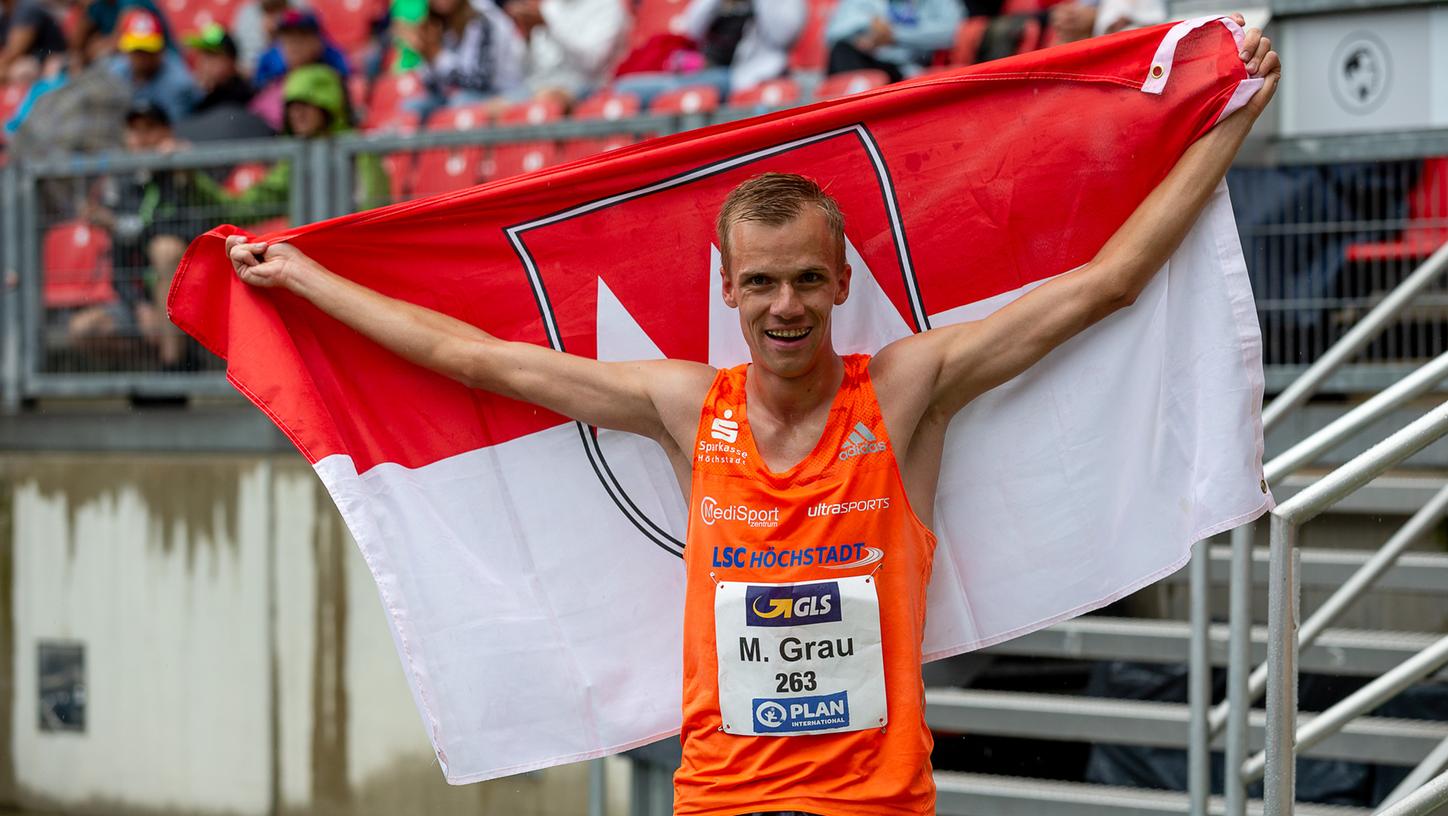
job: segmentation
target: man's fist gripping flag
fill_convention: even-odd
[[[305,226],[275,236],[366,287],[452,315],[496,335],[608,360],[677,357],[728,367],[749,359],[735,314],[722,303],[714,220],[725,194],[743,180],[768,170],[814,178],[842,204],[853,290],[832,319],[839,352],[869,352],[910,333],[985,316],[1047,279],[1087,262],[1195,140],[1246,100],[1262,80],[1248,78],[1238,54],[1240,31],[1230,20],[1211,18],[1114,35],[668,138],[478,188]],[[407,363],[282,291],[255,290],[237,280],[222,246],[232,227],[198,237],[179,268],[169,301],[174,321],[229,363],[227,377],[289,436],[326,484],[374,574],[416,702],[449,782],[473,781],[617,752],[678,730],[685,525],[716,523],[721,515],[689,520],[675,475],[654,442],[579,425],[551,412],[472,389]],[[974,401],[952,423],[934,511],[938,537],[924,650],[933,659],[996,643],[1108,603],[1181,567],[1193,542],[1257,516],[1272,504],[1261,475],[1261,369],[1256,315],[1224,187],[1169,263],[1134,304],[1060,347],[1024,375]],[[719,416],[713,433],[727,445],[731,420]]]

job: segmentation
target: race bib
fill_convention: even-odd
[[[756,736],[787,736],[853,731],[886,726],[887,716],[877,585],[871,575],[788,584],[718,582],[715,603],[719,698],[724,732]]]

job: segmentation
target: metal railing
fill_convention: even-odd
[[[1268,814],[1292,813],[1295,750],[1305,750],[1448,661],[1448,638],[1439,641],[1316,718],[1294,741],[1296,714],[1296,662],[1299,649],[1314,643],[1324,630],[1385,573],[1408,547],[1448,514],[1448,487],[1440,491],[1370,558],[1298,630],[1295,535],[1302,524],[1448,431],[1448,402],[1281,504],[1271,516],[1269,593],[1269,660],[1254,670],[1250,666],[1252,524],[1232,531],[1227,699],[1211,711],[1208,661],[1207,544],[1199,543],[1192,562],[1192,674],[1189,694],[1192,719],[1189,748],[1191,813],[1206,814],[1211,739],[1226,724],[1225,812],[1230,816],[1246,814],[1248,784],[1265,775],[1264,802]],[[1390,326],[1448,267],[1448,245],[1443,246],[1383,299],[1291,386],[1263,410],[1264,430],[1270,430],[1309,398],[1334,371],[1360,353],[1385,327]],[[1266,464],[1263,478],[1273,483],[1310,464],[1392,410],[1436,387],[1448,374],[1448,352],[1436,358]],[[1264,691],[1268,692],[1266,750],[1252,757],[1246,755],[1251,704]],[[1448,761],[1447,747],[1430,755],[1391,798],[1406,796],[1409,780],[1420,784]]]

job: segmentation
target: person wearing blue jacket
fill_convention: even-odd
[[[866,69],[884,70],[894,82],[913,75],[931,62],[934,52],[950,47],[962,18],[960,0],[841,0],[827,26],[825,36],[829,57],[829,74]]]

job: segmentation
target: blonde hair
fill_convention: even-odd
[[[770,226],[779,226],[794,220],[809,206],[817,207],[825,217],[829,230],[835,238],[840,265],[844,264],[844,216],[836,201],[815,182],[801,175],[775,172],[767,172],[753,177],[739,184],[725,199],[716,221],[716,232],[723,263],[727,268],[729,261],[729,229],[736,223],[757,222]]]

